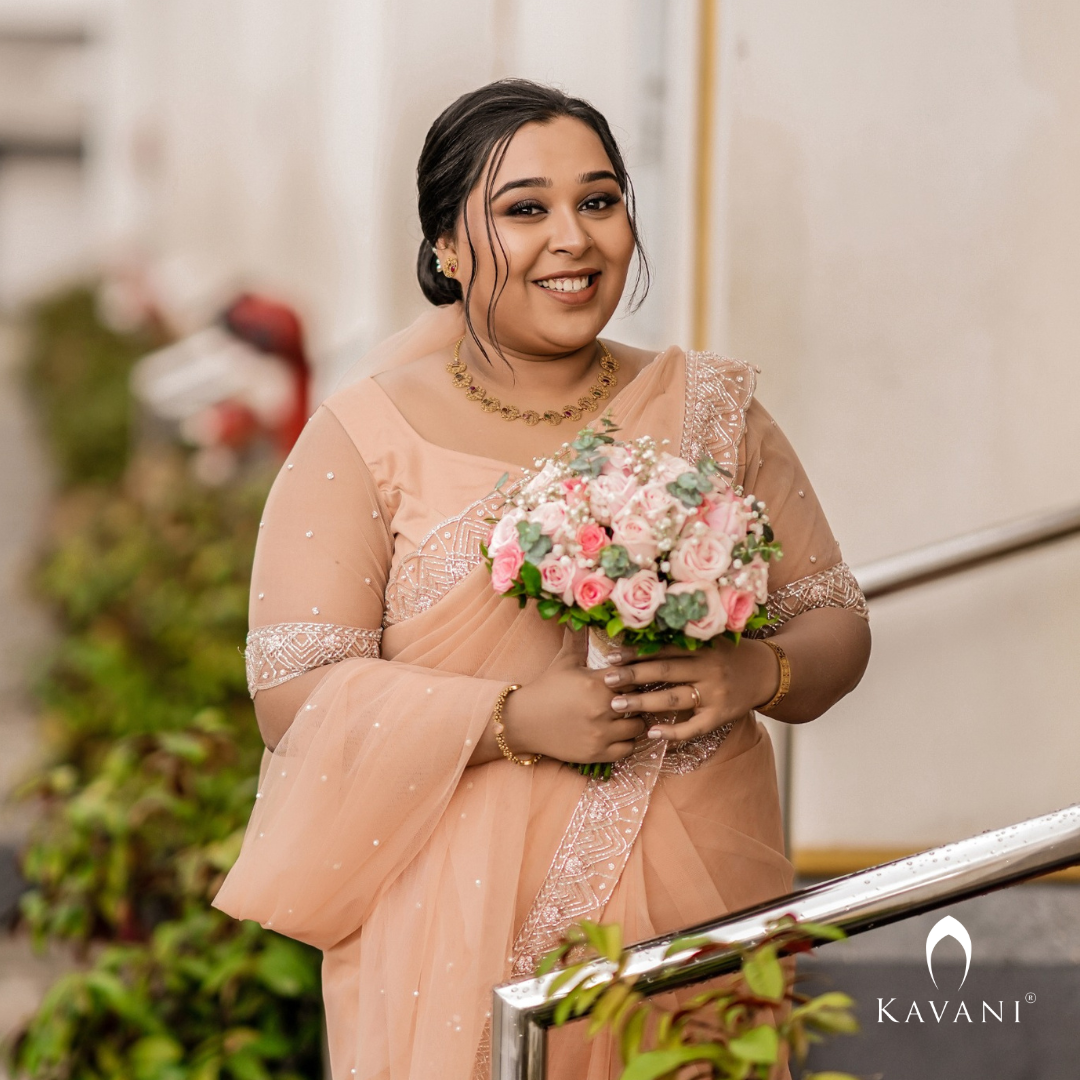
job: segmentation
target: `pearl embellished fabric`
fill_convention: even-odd
[[[369,629],[318,623],[286,623],[253,629],[247,636],[245,653],[248,689],[253,698],[258,690],[266,690],[282,684],[312,669],[354,656],[378,657],[382,629]]]
[[[659,756],[645,794],[589,784],[577,772],[547,759],[526,770],[501,760],[478,766],[467,765],[500,691],[509,682],[528,683],[566,651],[584,660],[585,640],[496,595],[478,558],[480,526],[505,463],[446,449],[417,436],[370,375],[457,340],[463,320],[457,306],[436,310],[375,352],[360,378],[336,392],[314,415],[270,492],[253,568],[251,614],[255,691],[264,694],[262,672],[325,669],[277,747],[264,758],[259,792],[239,858],[214,904],[324,950],[324,995],[333,1075],[348,1080],[464,1079],[487,1072],[480,1049],[489,1018],[491,987],[536,958],[539,922],[547,936],[574,917],[574,879],[589,881],[593,916],[622,923],[631,941],[700,922],[786,892],[793,876],[783,845],[772,748],[765,728],[750,713],[722,732]],[[756,372],[744,365],[671,347],[615,395],[611,409],[626,438],[647,434],[711,453],[768,504],[786,556],[771,569],[771,593],[841,563],[840,552],[798,459],[753,393]],[[550,1034],[549,1077],[599,1080],[618,1074],[617,1053],[604,1039],[588,1044],[574,1026]],[[609,843],[621,828],[619,859]]]

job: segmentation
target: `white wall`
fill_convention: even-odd
[[[180,326],[199,323],[230,289],[244,283],[279,293],[301,306],[329,383],[353,357],[424,309],[412,267],[420,237],[415,215],[415,166],[425,132],[435,116],[459,94],[492,78],[511,73],[555,83],[594,102],[610,117],[638,182],[643,225],[657,268],[658,289],[638,316],[618,326],[626,338],[664,344],[682,334],[686,307],[671,286],[682,272],[686,202],[679,187],[690,182],[687,101],[692,101],[694,66],[678,62],[694,24],[693,5],[664,0],[602,0],[585,10],[571,0],[551,0],[540,23],[529,0],[475,0],[469,4],[339,0],[164,0],[151,8],[137,0],[110,0],[109,103],[99,130],[104,244],[113,266],[147,274]],[[671,102],[681,102],[682,123],[670,123]]]
[[[728,350],[762,365],[761,393],[804,458],[850,562],[858,563],[1036,510],[1080,500],[1080,307],[1075,298],[1080,279],[1080,10],[1063,0],[963,0],[947,5],[851,0],[733,0],[724,6],[727,266],[721,301]],[[864,685],[826,718],[796,733],[795,847],[904,846],[956,837],[1080,799],[1080,729],[1073,700],[1080,626],[1072,601],[1080,588],[1080,543],[1075,542],[874,606],[875,652]]]

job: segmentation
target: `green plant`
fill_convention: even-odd
[[[128,379],[133,362],[161,340],[153,333],[122,335],[109,330],[96,318],[94,292],[89,288],[77,288],[43,303],[33,312],[28,377],[61,484],[65,487],[85,482],[118,482],[127,464],[131,415]]]
[[[587,1034],[590,1039],[607,1030],[616,1041],[624,1067],[620,1080],[671,1080],[687,1065],[707,1067],[707,1075],[718,1080],[769,1080],[782,1060],[785,1047],[802,1063],[811,1044],[825,1035],[858,1031],[850,996],[835,991],[812,998],[795,990],[793,977],[781,962],[779,954],[809,950],[814,939],[843,939],[843,930],[817,924],[797,922],[786,916],[752,949],[741,949],[740,971],[669,1008],[636,990],[637,977],[626,974],[630,953],[623,948],[621,926],[584,921],[569,928],[560,944],[542,959],[536,975],[546,975],[570,957],[574,958],[547,985],[549,999],[563,993],[553,1015],[557,1026],[588,1015]],[[728,946],[702,938],[675,939],[665,955],[685,959],[727,950]],[[803,1080],[856,1080],[847,1074],[826,1071]],[[592,962],[598,958],[607,962],[600,971]]]
[[[22,901],[23,923],[40,946],[66,941],[84,954],[84,966],[60,980],[9,1049],[15,1076],[149,1080],[256,1080],[273,1075],[315,1077],[321,1072],[319,957],[314,950],[212,911],[208,905],[237,854],[254,794],[262,748],[246,688],[242,655],[250,564],[269,475],[263,472],[225,489],[206,490],[192,481],[181,452],[127,452],[127,372],[140,344],[98,328],[86,293],[50,303],[35,322],[34,380],[44,428],[69,483],[56,500],[34,585],[57,625],[56,642],[35,683],[52,762],[24,786],[43,811],[22,864],[31,888]],[[69,423],[83,397],[97,402],[90,419]],[[82,439],[94,450],[84,468],[77,464]],[[79,377],[60,377],[70,363]]]

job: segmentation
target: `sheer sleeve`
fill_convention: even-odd
[[[264,511],[253,565],[246,658],[250,694],[276,687],[312,669],[353,656],[378,657],[382,619],[382,600],[392,553],[386,513],[374,481],[356,447],[332,412],[323,406],[312,417],[274,483]]]
[[[806,473],[788,439],[764,407],[754,398],[746,410],[746,425],[736,478],[745,490],[766,503],[775,534],[783,549],[783,558],[770,563],[768,610],[781,624],[807,610],[829,607],[848,609],[867,620],[868,609],[861,589],[846,563]]]
[[[392,556],[390,509],[361,452],[335,412],[325,405],[313,416],[274,483],[266,504],[253,570],[247,659],[252,695],[273,701],[283,735],[264,759],[256,802],[238,859],[215,899],[215,907],[327,949],[362,926],[380,893],[393,883],[432,836],[488,723],[496,696],[509,681],[477,672],[488,653],[479,617],[471,635],[429,621],[427,639],[418,619],[410,658],[380,656],[383,599]],[[495,611],[499,625],[518,614],[478,579],[475,595],[485,610]]]

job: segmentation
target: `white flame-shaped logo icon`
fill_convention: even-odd
[[[955,918],[947,915],[940,919],[931,929],[927,936],[926,943],[926,958],[928,969],[935,986],[937,985],[932,968],[932,953],[937,944],[946,937],[951,937],[957,941],[964,950],[965,958],[965,966],[964,975],[958,988],[962,988],[970,967],[972,949],[970,936],[963,924]]]

